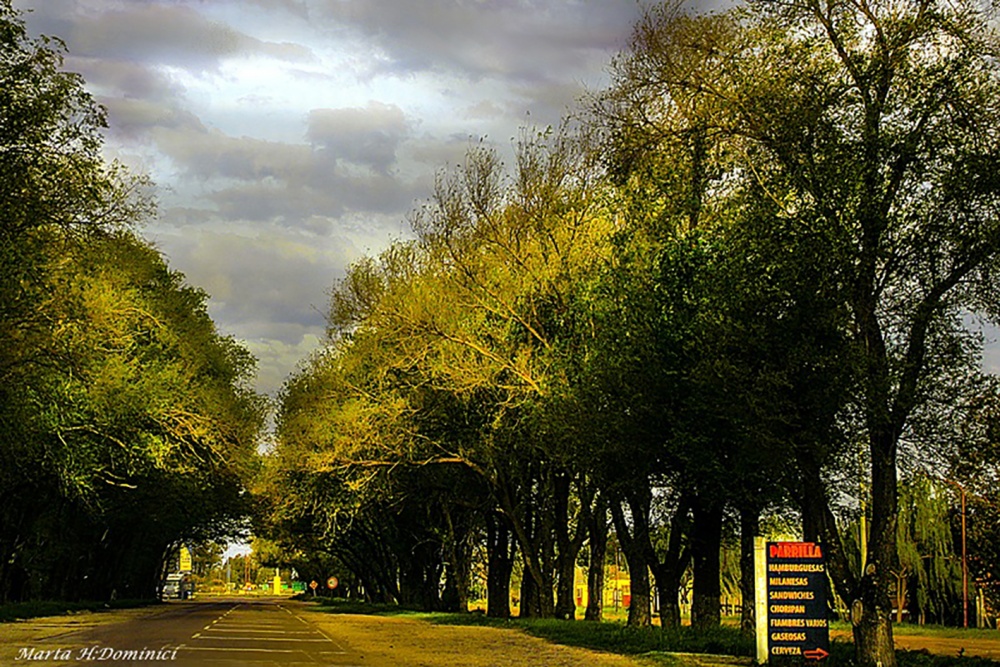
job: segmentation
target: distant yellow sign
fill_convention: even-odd
[[[179,571],[184,572],[188,572],[192,571],[192,553],[186,546],[182,545],[180,548],[180,558]]]

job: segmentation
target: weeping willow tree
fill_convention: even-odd
[[[903,609],[909,609],[911,616],[922,624],[928,621],[943,622],[956,616],[961,583],[961,562],[955,553],[951,522],[951,490],[927,476],[919,475],[902,482],[899,487],[899,512],[896,537],[898,556],[895,603],[898,622],[903,620]]]

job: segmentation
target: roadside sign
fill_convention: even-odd
[[[800,656],[813,661],[824,660],[829,654],[829,634],[826,593],[827,583],[822,544],[807,542],[765,542],[761,539],[756,548],[757,596],[758,639],[757,662],[766,662],[773,656]]]
[[[317,589],[319,584],[314,580],[310,582],[309,587],[314,591]]]
[[[192,565],[192,553],[186,545],[181,545],[179,552],[179,566],[178,570],[181,572],[191,572],[193,568]]]
[[[332,590],[332,589],[336,589],[339,583],[337,577],[331,576],[327,581],[327,587]]]

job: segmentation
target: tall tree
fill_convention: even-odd
[[[0,3],[0,337],[0,489],[6,501],[0,511],[0,598],[152,596],[165,555],[174,541],[220,537],[238,532],[247,508],[242,485],[252,471],[264,406],[247,385],[254,368],[251,357],[232,340],[219,335],[206,312],[205,294],[186,285],[158,254],[130,230],[154,209],[144,192],[145,182],[101,158],[105,111],[92,100],[79,76],[62,71],[63,45],[56,39],[28,39],[19,13],[5,0]]]
[[[832,442],[803,443],[796,451],[803,488],[817,490],[802,497],[808,536],[826,541],[837,591],[855,607],[855,643],[861,664],[894,666],[889,594],[896,557],[897,469],[900,441],[923,399],[942,347],[951,345],[953,326],[963,309],[995,312],[995,271],[1000,245],[997,210],[1000,181],[996,176],[998,87],[994,36],[980,6],[927,0],[837,2],[816,0],[788,3],[763,0],[712,17],[691,18],[670,5],[653,10],[636,31],[640,39],[618,67],[626,104],[639,130],[624,148],[654,148],[692,131],[704,132],[730,159],[703,201],[738,196],[749,205],[771,208],[775,227],[815,239],[835,263],[823,293],[845,305],[849,319],[846,327],[857,369],[857,387],[841,403],[856,410],[871,461],[871,526],[868,560],[859,578],[847,566],[823,477],[824,466],[831,465]],[[769,257],[774,266],[813,260],[791,253]]]

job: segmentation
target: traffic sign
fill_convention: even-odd
[[[185,545],[181,545],[179,551],[179,566],[178,571],[183,572],[190,572],[193,570],[192,563],[192,551]]]
[[[327,587],[332,590],[332,589],[336,589],[339,583],[337,577],[331,576],[327,581]]]
[[[319,584],[314,580],[310,582],[309,587],[314,591],[317,589]]]

